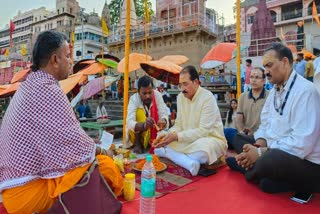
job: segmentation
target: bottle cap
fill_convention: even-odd
[[[135,174],[131,173],[127,173],[126,175],[125,173],[125,178],[128,179],[135,179]]]
[[[146,161],[149,162],[153,161],[152,160],[152,155],[147,155],[146,157]]]

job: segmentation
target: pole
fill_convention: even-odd
[[[240,34],[240,0],[236,0],[237,19],[236,24],[236,31],[237,49],[237,77],[236,75],[237,83],[237,98],[238,100],[241,94],[241,77],[240,62],[241,58],[240,45],[241,41]]]
[[[124,85],[123,104],[123,143],[127,142],[126,141],[126,121],[127,115],[128,99],[129,95],[128,92],[129,72],[129,62],[130,42],[130,17],[131,13],[130,0],[126,0],[126,31],[125,50],[125,64],[124,81]]]
[[[84,33],[83,18],[83,14],[84,8],[79,9],[81,10],[80,17],[81,15],[81,20],[82,30],[82,34],[81,47],[82,53],[81,51],[82,55],[81,53],[81,59],[84,59],[84,40],[83,42],[84,38]]]

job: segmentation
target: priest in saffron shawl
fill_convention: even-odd
[[[120,196],[123,186],[123,179],[118,169],[106,151],[100,147],[85,133],[75,115],[68,99],[57,81],[67,78],[71,65],[71,58],[68,43],[64,34],[54,31],[46,31],[39,34],[34,46],[32,56],[33,60],[32,71],[27,78],[21,85],[12,99],[4,117],[0,131],[0,187],[3,203],[8,213],[47,213],[60,195],[72,189],[80,180],[95,160],[99,162],[99,171],[108,183],[115,194]],[[77,197],[87,197],[83,193]]]

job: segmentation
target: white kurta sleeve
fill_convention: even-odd
[[[134,131],[136,123],[136,113],[138,106],[136,98],[136,93],[134,96],[133,94],[130,98],[128,106],[127,118],[126,122],[128,131],[129,130],[133,130]]]

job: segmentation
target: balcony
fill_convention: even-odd
[[[270,8],[268,9],[275,7],[284,5],[295,2],[301,2],[301,0],[267,0],[266,5],[267,3],[267,8]]]
[[[210,33],[217,34],[217,31],[215,27],[215,23],[211,20],[206,20],[203,15],[197,14],[193,14],[193,15],[165,20],[157,21],[150,23],[146,26],[143,24],[138,25],[131,29],[130,35],[131,39],[137,39],[145,37],[146,33],[151,36],[158,34],[167,33],[172,33],[200,26]],[[125,27],[113,26],[110,35],[108,39],[109,43],[122,42],[125,40]]]
[[[302,11],[304,10],[300,9],[295,9],[297,10],[282,13],[281,16],[281,20],[284,21],[297,18],[301,18],[302,16]]]

